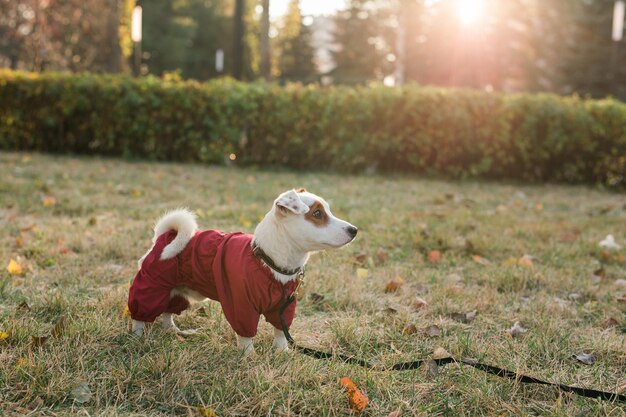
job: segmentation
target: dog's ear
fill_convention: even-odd
[[[304,214],[308,212],[309,208],[300,198],[295,190],[290,190],[280,195],[275,201],[275,205],[278,213],[286,214],[289,212],[296,214]]]

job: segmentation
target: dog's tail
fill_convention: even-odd
[[[157,221],[154,229],[155,233],[153,240],[154,241],[162,234],[172,230],[177,230],[177,237],[163,249],[161,256],[161,260],[169,259],[174,257],[180,253],[198,230],[195,214],[184,208],[182,208],[167,213]]]
[[[167,213],[156,222],[154,229],[153,246],[159,236],[171,230],[176,230],[177,234],[173,241],[168,244],[163,250],[160,258],[161,260],[170,259],[179,254],[186,246],[198,229],[195,214],[185,208],[181,208]],[[138,262],[140,268],[143,261],[152,248]]]

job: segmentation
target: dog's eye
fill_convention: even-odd
[[[316,219],[320,219],[324,216],[322,216],[322,213],[319,209],[317,210],[313,213],[313,217],[318,218]]]

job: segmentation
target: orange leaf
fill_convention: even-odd
[[[518,263],[519,266],[528,267],[533,267],[533,262],[531,258],[527,256],[523,256],[523,257],[519,259],[517,263]]]
[[[10,261],[7,267],[7,271],[12,275],[22,275],[24,271],[23,272],[23,267],[13,259],[10,259]]]
[[[438,250],[433,250],[428,253],[428,261],[434,264],[439,263],[439,262],[441,259],[441,252]]]
[[[404,283],[404,279],[400,277],[396,277],[388,282],[386,285],[385,289],[385,293],[388,293],[395,292],[402,287]]]
[[[368,397],[364,395],[348,377],[342,377],[339,382],[347,391],[348,395],[348,399],[351,407],[360,414],[363,412],[369,402]]]
[[[42,203],[44,207],[50,207],[56,205],[57,201],[55,197],[50,195],[48,195],[42,198]]]
[[[417,328],[415,324],[408,324],[410,325],[406,325],[401,333],[409,335],[414,334],[417,332]]]
[[[472,258],[473,261],[479,264],[487,266],[488,265],[492,265],[492,262],[487,259],[477,255],[473,255]]]
[[[381,248],[381,249],[378,250],[376,254],[377,263],[380,264],[386,262],[389,257],[389,255],[386,251]]]

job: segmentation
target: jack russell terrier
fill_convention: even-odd
[[[152,322],[161,315],[163,328],[184,336],[194,334],[195,330],[180,330],[173,322],[173,314],[179,314],[188,308],[190,301],[200,301],[209,298],[220,302],[226,319],[236,333],[240,350],[246,355],[254,352],[252,338],[256,335],[260,314],[274,327],[274,348],[279,351],[288,351],[288,343],[282,331],[279,310],[289,295],[295,291],[298,280],[311,253],[329,248],[339,248],[351,242],[357,234],[357,228],[350,223],[333,216],[326,201],[304,189],[286,191],[276,199],[272,208],[257,226],[253,235],[237,232],[228,234],[213,230],[199,231],[194,214],[184,208],[166,214],[156,223],[152,247],[139,261],[139,269],[129,290],[128,305],[132,320],[132,333],[141,336],[146,322]],[[292,302],[283,313],[288,327],[294,318],[296,302]]]

